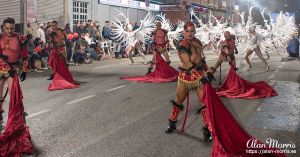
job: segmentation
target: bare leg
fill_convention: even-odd
[[[176,103],[178,104],[182,104],[186,98],[189,92],[183,85],[178,85],[176,93]]]
[[[256,47],[255,52],[262,61],[266,66],[266,71],[269,71],[269,67],[267,62],[265,58],[263,57],[259,48],[257,48]]]
[[[156,60],[156,53],[158,52],[154,51],[153,50],[152,61],[151,59],[150,63],[148,67],[148,70],[146,74],[146,75],[150,74],[152,70]]]
[[[265,51],[266,55],[267,55],[267,59],[266,59],[267,61],[270,57],[269,53],[267,52],[269,51]]]
[[[205,86],[201,85],[197,88],[196,93],[198,98],[199,104],[202,104],[201,108],[202,106],[206,106],[205,105],[202,101],[203,95],[203,90],[204,88],[203,87]],[[205,109],[202,109],[201,111],[201,115],[204,125],[205,126],[207,127],[208,126],[207,121]]]
[[[0,100],[4,99],[3,98],[3,87],[4,89],[5,80],[4,79],[0,79]]]
[[[144,60],[144,64],[147,65],[147,62],[145,54],[141,51],[141,46],[142,46],[139,42],[135,44],[137,45],[135,47],[139,54],[143,59]]]
[[[131,62],[132,65],[134,62],[132,56],[133,47],[130,46],[128,50],[128,56]]]
[[[219,55],[218,59],[216,63],[212,69],[212,72],[216,72],[216,69],[219,68],[220,64],[221,65],[223,61],[223,56]]]
[[[0,113],[4,112],[3,111],[2,107],[3,105],[3,90],[5,82],[4,78],[3,80],[2,78],[0,81]]]
[[[248,65],[248,70],[251,71],[251,67],[252,67],[250,62],[249,57],[254,51],[253,51],[249,49],[246,50],[245,60]]]
[[[8,77],[8,79],[7,79],[9,94],[11,91],[11,90],[13,82],[13,78],[12,77]]]
[[[150,63],[149,68],[151,68],[152,69],[156,60],[156,53],[158,52],[154,51],[153,52],[152,59]]]
[[[147,63],[146,57],[144,53],[138,49],[138,52],[143,59],[144,61],[145,66]]]
[[[183,103],[187,96],[189,91],[182,85],[178,85],[177,87],[176,96],[176,100],[173,105],[174,105],[172,111],[171,116],[169,120],[169,124],[165,131],[168,134],[173,132],[176,128],[176,126],[177,118],[181,109],[180,108],[183,108],[182,102]],[[181,107],[179,108],[180,105]]]

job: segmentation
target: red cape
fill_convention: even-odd
[[[15,157],[19,157],[23,154],[32,154],[33,149],[31,141],[31,139],[28,126],[26,126],[24,116],[24,108],[22,98],[23,100],[22,92],[19,84],[18,77],[17,75],[14,76],[10,97],[9,107],[8,118],[5,128],[4,132],[0,135],[0,157],[6,157],[10,156]]]
[[[215,91],[210,84],[206,84],[203,97],[203,101],[207,107],[208,123],[210,131],[211,130],[214,142],[211,157],[285,157],[285,154],[262,154],[256,153],[252,154],[250,153],[246,153],[246,150],[254,150],[258,151],[263,150],[277,150],[272,148],[256,148],[247,148],[247,142],[250,140],[257,140],[257,144],[263,144],[255,138],[247,134],[227,109],[217,95]]]
[[[250,82],[238,76],[233,66],[232,65],[227,75],[227,77],[222,87],[218,88],[217,91],[218,96],[222,96],[230,98],[244,98],[253,99],[270,97],[278,95],[276,91],[264,81],[256,82]]]
[[[48,86],[48,90],[51,91],[58,90],[71,89],[78,88],[79,86],[78,84],[72,83],[69,82],[62,77],[59,73],[55,73],[54,77],[51,84]]]
[[[155,83],[168,82],[172,82],[177,80],[178,76],[178,71],[165,62],[165,61],[158,52],[157,54],[156,52],[156,65],[155,70],[151,73],[147,75],[142,76],[128,77],[122,77],[121,79],[127,80],[133,82],[151,82]]]
[[[56,50],[54,49],[53,49],[49,58],[49,64],[54,71],[54,77],[51,84],[48,86],[48,90],[50,91],[57,90],[69,89],[78,88],[79,86],[79,84],[74,81],[73,77],[68,68],[64,59],[60,57]]]

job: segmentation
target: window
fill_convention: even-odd
[[[86,2],[73,2],[73,25],[75,26],[77,21],[86,22],[87,20],[87,6],[88,6]]]

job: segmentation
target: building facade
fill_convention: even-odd
[[[24,15],[25,10],[24,7],[26,6],[25,1],[26,0],[0,0],[0,22],[2,26],[2,24],[4,19],[8,17],[11,17],[15,19],[17,26],[16,24],[16,28],[17,32],[21,32],[23,31],[24,21],[25,23],[24,18],[25,18]]]
[[[229,18],[232,14],[235,9],[235,0],[188,0],[190,1],[184,0],[179,0],[174,2],[177,2],[173,4],[160,5],[160,10],[166,14],[167,18],[169,18],[172,23],[177,23],[178,20],[185,21],[190,21],[189,13],[188,8],[192,7],[196,13],[198,17],[200,17],[203,21],[207,21],[208,19],[209,12],[212,12],[218,19],[225,18]]]
[[[41,23],[45,23],[50,22],[54,20],[58,21],[59,25],[62,27],[68,23],[73,27],[77,21],[84,21],[91,20],[96,21],[102,26],[104,25],[105,21],[114,20],[114,17],[120,12],[124,13],[129,18],[132,23],[138,22],[143,19],[149,10],[157,13],[159,10],[159,6],[155,4],[147,4],[144,2],[132,0],[8,0],[0,0],[0,23],[2,23],[3,19],[7,17],[15,18],[17,25],[17,31],[22,33],[28,23],[31,23],[33,27],[37,29],[37,25]]]
[[[130,19],[130,22],[135,23],[144,18],[148,11],[150,10],[155,12],[159,10],[158,5],[149,4],[149,8],[145,6],[147,5],[143,2],[123,0],[61,0],[63,1],[51,0],[45,1],[46,0],[38,0],[38,15],[37,23],[43,23],[54,20],[58,21],[61,26],[62,26],[68,23],[73,27],[77,21],[84,21],[91,20],[96,21],[102,27],[106,21],[114,20],[114,17],[121,12]],[[39,1],[44,1],[40,2]]]

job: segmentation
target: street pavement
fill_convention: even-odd
[[[202,125],[201,118],[196,114],[199,104],[195,94],[191,94],[191,105],[185,133],[181,134],[177,132],[169,135],[164,133],[172,107],[169,101],[175,98],[176,82],[166,83],[134,83],[118,79],[122,77],[144,75],[147,69],[140,57],[135,57],[137,64],[130,65],[128,59],[101,60],[92,64],[69,67],[75,79],[81,83],[81,88],[57,91],[47,91],[50,81],[46,80],[49,75],[49,71],[39,73],[35,72],[29,73],[27,80],[21,83],[23,92],[25,109],[28,114],[26,118],[35,148],[35,156],[46,157],[169,157],[209,157],[212,149],[212,143],[205,143],[202,137]],[[222,98],[224,104],[247,132],[264,142],[268,138],[276,139],[281,143],[295,143],[297,154],[286,154],[290,157],[299,156],[300,152],[300,75],[300,60],[281,61],[281,57],[271,54],[269,72],[264,72],[265,66],[257,57],[253,57],[253,71],[249,72],[245,70],[246,67],[241,58],[237,57],[239,68],[238,72],[240,76],[250,81],[265,81],[274,87],[279,93],[279,97],[251,100]],[[180,63],[177,53],[173,52],[171,56],[173,67],[178,67]],[[209,53],[207,57],[207,62],[210,67],[216,62],[216,57]],[[226,62],[222,67],[223,71],[221,77],[223,82],[229,67]],[[180,114],[178,128],[181,127],[184,114]],[[215,76],[217,80],[213,84],[217,88],[219,80],[219,72]],[[6,100],[4,109],[8,111],[8,102]],[[3,116],[7,119],[7,111]],[[146,57],[150,59],[150,55]]]

